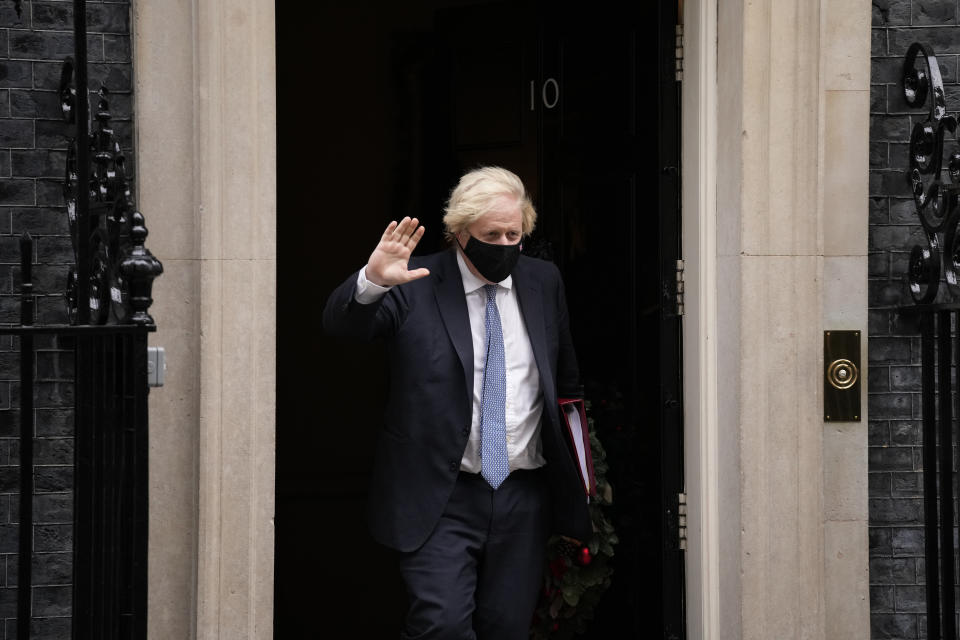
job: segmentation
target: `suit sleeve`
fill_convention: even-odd
[[[583,391],[580,381],[577,360],[569,325],[569,317],[565,294],[565,287],[562,279],[557,269],[557,308],[558,316],[559,348],[557,374],[559,398],[579,398],[583,396]]]
[[[406,302],[402,286],[392,288],[384,295],[370,304],[362,304],[355,299],[359,271],[352,274],[329,295],[323,314],[323,328],[329,335],[369,340],[395,334],[406,316]]]

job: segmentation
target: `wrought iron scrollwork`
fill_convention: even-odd
[[[163,272],[162,264],[143,246],[147,233],[142,214],[135,211],[126,170],[126,159],[112,126],[108,90],[102,86],[99,90],[94,129],[87,137],[87,154],[81,154],[90,160],[87,171],[80,167],[79,136],[69,137],[64,180],[64,196],[74,252],[75,266],[69,270],[66,292],[67,311],[72,324],[86,316],[91,324],[135,323],[152,324],[153,320],[147,312],[151,302],[152,281]],[[73,84],[74,62],[68,57],[62,68],[60,94],[63,117],[67,123],[77,125],[77,100],[86,98],[85,92],[78,93]]]
[[[942,274],[952,295],[960,295],[960,209],[957,205],[960,191],[960,152],[955,145],[947,161],[948,182],[942,180],[946,133],[950,132],[956,144],[957,118],[947,114],[944,87],[938,64],[932,49],[922,43],[913,43],[908,50],[903,67],[902,82],[905,100],[911,108],[928,108],[927,120],[916,122],[911,133],[909,152],[909,169],[907,175],[914,201],[916,212],[928,241],[928,247],[914,246],[911,252],[908,276],[912,297],[916,303],[931,303],[937,298]]]

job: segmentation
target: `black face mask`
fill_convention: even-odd
[[[461,247],[465,254],[483,277],[493,283],[499,283],[510,275],[520,256],[521,244],[506,245],[486,243],[477,239],[471,235],[466,245]]]

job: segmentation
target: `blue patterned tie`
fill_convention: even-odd
[[[500,316],[496,304],[496,294],[498,285],[484,285],[487,298],[485,319],[487,352],[483,380],[483,387],[481,409],[481,449],[482,475],[493,489],[497,489],[509,474],[509,468],[506,439],[505,414],[506,383],[504,345]]]

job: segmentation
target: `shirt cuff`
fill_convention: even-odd
[[[365,277],[366,265],[360,271],[358,275],[356,289],[354,297],[357,302],[361,304],[370,304],[377,301],[390,290],[389,286],[384,287],[371,282]]]

